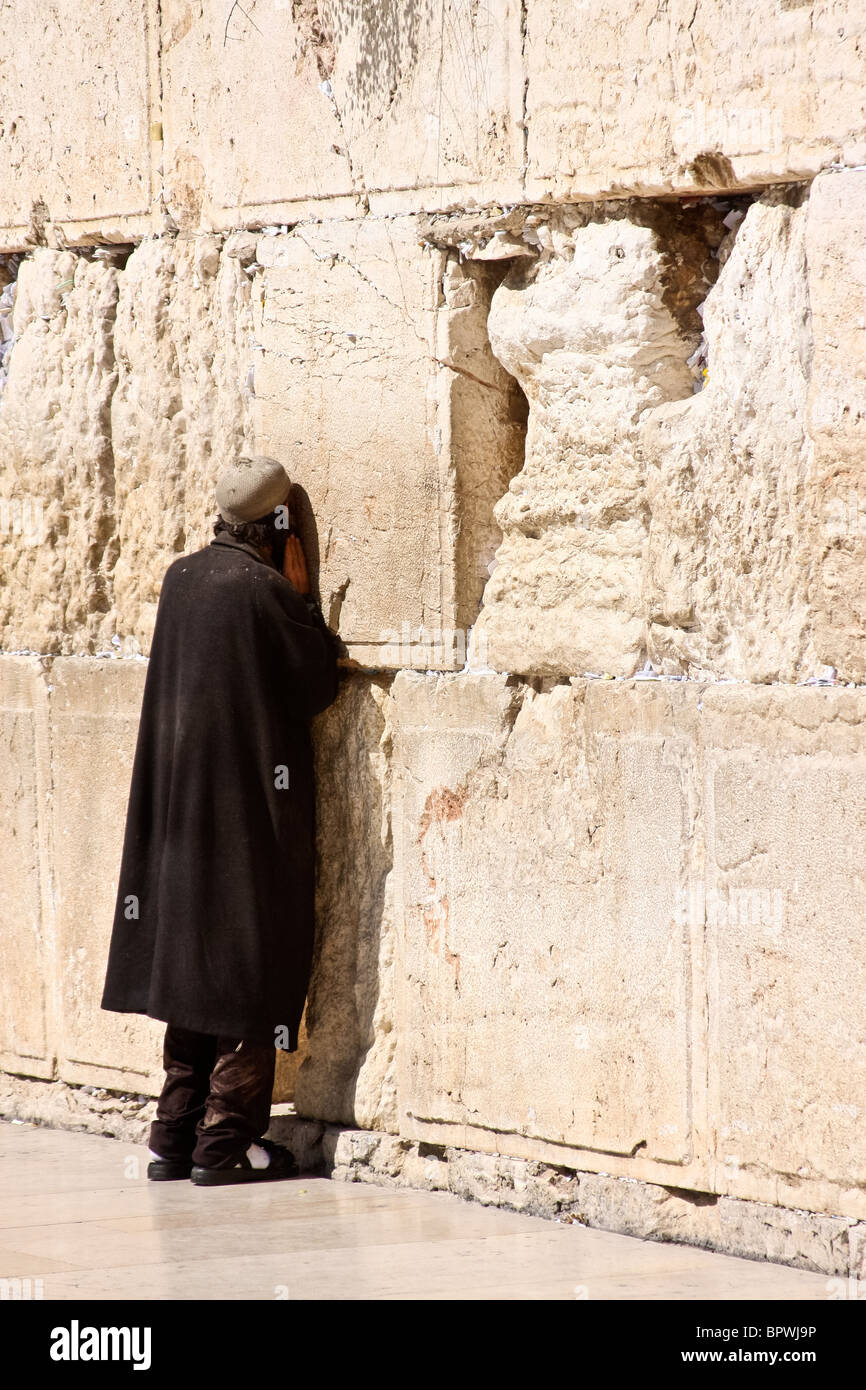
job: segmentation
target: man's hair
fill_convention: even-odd
[[[258,549],[271,548],[274,552],[282,545],[288,533],[285,525],[277,527],[277,511],[274,509],[261,518],[252,521],[232,524],[219,515],[214,524],[214,534],[226,533],[235,539],[249,544]]]

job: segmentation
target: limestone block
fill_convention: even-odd
[[[866,126],[861,99],[862,49],[866,17],[855,5],[829,0],[814,4],[786,0],[772,8],[726,0],[718,4],[679,0],[660,8],[655,0],[618,0],[600,7],[596,0],[529,0],[525,44],[528,198],[571,198],[760,186],[771,182],[810,178],[831,162],[862,163],[866,149]]]
[[[161,1086],[161,1042],[164,1025],[137,1015],[114,1014],[100,1008],[115,901],[125,816],[146,666],[144,662],[90,658],[58,658],[52,667],[53,831],[57,932],[53,983],[59,997],[59,1076],[63,1080],[155,1095]]]
[[[731,213],[699,207],[689,240],[687,210],[676,219],[651,206],[608,204],[553,213],[535,229],[540,253],[534,265],[521,261],[493,294],[488,326],[493,350],[525,389],[530,404],[525,464],[493,512],[504,533],[476,628],[487,640],[488,663],[497,669],[540,674],[634,674],[648,658],[663,672],[761,681],[805,681],[834,666],[841,679],[859,681],[866,667],[863,594],[862,421],[866,414],[861,345],[862,297],[851,291],[866,277],[861,249],[865,177],[855,172],[823,175],[808,198],[801,190],[775,190]],[[700,339],[701,317],[709,372],[700,389],[687,363]]]
[[[0,250],[20,248],[26,236],[39,236],[50,222],[60,224],[69,240],[95,231],[99,237],[120,240],[147,227],[152,196],[150,175],[151,125],[149,88],[154,11],[152,0],[96,0],[86,11],[67,0],[37,7],[26,0],[12,0],[0,9],[0,107],[3,111],[3,179],[0,201]]]
[[[817,663],[836,668],[841,678],[862,683],[866,678],[866,404],[866,255],[863,238],[866,227],[866,171],[847,171],[824,174],[814,181],[809,196],[805,246],[808,265],[813,349],[806,415],[807,433],[813,447],[809,486],[814,518],[811,541],[814,556],[809,601],[812,609],[813,643]]]
[[[110,417],[111,398],[116,382],[113,337],[118,271],[110,261],[40,248],[20,264],[13,317],[15,341],[8,363],[9,375],[0,399],[0,552],[5,581],[0,591],[0,631],[4,648],[46,652],[104,644],[113,630],[110,572],[116,556],[112,510],[114,486]]]
[[[574,209],[554,220],[555,240],[546,226],[546,249],[533,265],[520,261],[493,296],[488,326],[493,352],[524,389],[530,404],[525,465],[493,513],[504,534],[479,621],[493,667],[520,672],[629,674],[641,665],[645,644],[643,573],[647,536],[642,469],[632,441],[640,413],[691,392],[688,353],[664,291],[665,255],[656,229],[628,210],[607,208],[599,215]]]
[[[162,7],[161,67],[163,84],[164,180],[166,204],[181,227],[230,228],[238,224],[238,208],[267,222],[279,220],[280,204],[311,197],[352,207],[352,169],[342,146],[339,115],[320,85],[317,5],[261,4],[228,7],[219,0],[168,0]]]
[[[497,274],[482,267],[460,267],[455,256],[420,244],[415,220],[398,218],[299,225],[292,234],[261,237],[257,254],[264,268],[256,278],[253,303],[259,352],[254,371],[258,447],[280,459],[307,495],[313,515],[301,516],[302,531],[319,583],[325,614],[359,661],[382,667],[446,668],[465,665],[467,630],[475,619],[482,586],[499,534],[491,515],[494,498],[520,464],[523,426],[519,392],[490,352],[485,325]]]
[[[48,739],[48,679],[41,663],[32,658],[4,656],[0,660],[0,745],[3,749],[0,806],[0,880],[3,884],[0,912],[3,968],[0,972],[0,1067],[30,1076],[51,1077],[53,1070],[53,921],[49,888],[49,847],[45,835],[44,808],[50,786]]]
[[[400,928],[398,1017],[400,1134],[427,1139],[572,1164],[579,1149],[603,1153],[609,1172],[633,1158],[686,1166],[692,1155],[690,1049],[694,1044],[690,1005],[691,947],[676,912],[678,886],[684,882],[688,852],[685,833],[692,797],[685,762],[666,755],[666,737],[690,738],[685,691],[637,691],[620,699],[615,722],[600,717],[605,694],[560,685],[545,696],[509,687],[504,676],[426,676],[402,673],[395,679],[395,852]]]
[[[325,35],[331,39],[329,77],[347,154],[370,196],[373,212],[419,206],[418,189],[426,206],[518,201],[523,161],[523,80],[521,6],[518,0],[501,0],[494,6],[480,6],[469,0],[430,0],[424,5],[401,5],[398,0],[389,0],[373,9],[332,0],[319,6]]]
[[[198,549],[212,538],[216,508],[212,492],[219,472],[252,442],[250,399],[245,383],[252,363],[249,279],[239,257],[222,253],[219,239],[162,238],[143,242],[130,257],[121,278],[114,343],[118,376],[111,404],[111,423],[115,478],[115,510],[119,554],[113,574],[117,632],[135,648],[148,651],[163,574],[177,554]]]
[[[864,908],[854,849],[863,826],[864,692],[656,681],[573,681],[541,693],[494,675],[425,676],[401,672],[393,686],[399,1134],[404,1138],[502,1154],[861,1220],[865,1212],[859,1146],[866,1046],[860,1019],[865,980],[859,928]]]
[[[866,984],[862,939],[866,894],[859,849],[866,824],[864,702],[863,691],[728,687],[707,687],[702,698],[707,750],[704,770],[707,859],[704,902],[691,903],[692,915],[705,919],[707,932],[711,1070],[709,1103],[720,1189],[761,1200],[861,1217],[863,1213],[864,1161],[861,1138],[866,1087],[866,1042],[862,1005]]]
[[[214,483],[221,468],[252,441],[247,378],[252,362],[249,278],[239,257],[222,254],[218,238],[144,240],[129,256],[37,250],[22,262],[18,273],[8,378],[0,399],[0,548],[8,581],[0,592],[0,630],[5,648],[67,653],[100,651],[119,645],[130,654],[148,650],[163,573],[176,554],[204,545],[212,536]]]
[[[812,351],[809,301],[811,268],[807,266],[805,239],[807,208],[799,199],[771,193],[749,207],[703,309],[708,352],[708,382],[698,394],[645,413],[635,445],[646,464],[646,499],[650,517],[645,586],[648,654],[662,669],[761,681],[805,679],[815,674],[819,662],[810,642],[810,593],[820,552],[815,549],[806,408]]]
[[[168,207],[182,227],[226,229],[241,222],[282,223],[314,212],[335,216],[365,209],[380,189],[382,211],[417,205],[416,188],[435,206],[461,197],[517,199],[522,158],[520,27],[517,0],[483,10],[466,0],[407,6],[391,0],[373,7],[318,0],[274,4],[256,0],[228,8],[219,0],[164,0],[162,7],[162,64],[165,141],[165,188]]]
[[[307,1007],[308,1051],[296,1079],[294,1098],[298,1114],[338,1120],[373,1129],[396,1129],[394,929],[391,886],[390,727],[387,686],[355,675],[345,678],[337,702],[314,721],[317,795],[317,931],[311,984]]]
[[[256,432],[261,450],[280,459],[309,496],[317,535],[304,537],[317,569],[324,612],[346,641],[356,643],[362,656],[401,639],[401,621],[432,626],[442,623],[444,602],[439,532],[452,505],[436,448],[433,346],[435,287],[433,254],[418,249],[411,224],[343,222],[298,228],[294,235],[261,239],[258,256],[266,263],[254,301],[256,339],[263,349],[255,368]]]

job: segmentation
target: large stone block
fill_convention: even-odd
[[[2,780],[0,799],[0,880],[3,884],[0,912],[3,966],[0,976],[0,1068],[39,1077],[52,1077],[55,1023],[53,1015],[53,918],[50,887],[50,846],[44,814],[51,784],[48,727],[49,677],[38,660],[4,655],[0,660],[0,733]]]
[[[66,0],[37,5],[24,0],[11,0],[0,9],[0,108],[3,112],[2,144],[4,174],[0,191],[0,250],[22,247],[26,238],[38,239],[51,222],[61,225],[64,237],[123,240],[147,230],[151,218],[151,138],[158,138],[158,115],[151,117],[150,73],[154,68],[158,5],[152,0],[94,0],[85,8]]]
[[[849,172],[824,174],[811,189],[777,190],[728,210],[705,203],[674,212],[649,203],[558,209],[523,225],[540,246],[536,261],[521,259],[493,295],[489,320],[490,344],[530,399],[525,462],[492,514],[504,531],[476,630],[486,638],[488,660],[496,669],[545,675],[634,674],[648,658],[663,672],[759,681],[804,681],[834,666],[841,679],[860,681],[866,668],[862,592],[866,392],[862,363],[862,229],[866,215],[866,175]],[[709,366],[698,379],[694,361],[703,353]]]
[[[853,847],[863,832],[864,692],[668,682],[569,682],[541,694],[494,675],[424,676],[402,673],[393,684],[399,1134],[409,1139],[472,1148],[859,1219],[866,1213],[859,1148],[866,1047],[859,1019],[866,980],[859,926],[865,905]]]
[[[253,360],[249,277],[239,257],[224,253],[218,238],[162,238],[145,240],[130,254],[37,250],[21,262],[17,276],[8,380],[0,393],[0,551],[8,581],[0,588],[0,630],[5,648],[88,654],[119,645],[129,654],[148,649],[164,570],[178,553],[204,545],[212,536],[214,482],[221,468],[252,442],[248,376]]]
[[[396,811],[400,986],[398,998],[400,1132],[413,1137],[575,1164],[580,1151],[614,1171],[649,1171],[668,1164],[680,1183],[694,1153],[690,1057],[696,1046],[692,1015],[692,947],[677,911],[677,896],[688,870],[687,826],[694,794],[686,760],[670,757],[667,739],[690,743],[694,711],[683,689],[618,693],[618,703],[589,687],[560,686],[544,696],[517,689],[495,676],[421,677],[402,673],[394,683]]]
[[[40,248],[19,265],[13,316],[15,340],[8,362],[8,378],[0,396],[0,547],[5,581],[0,590],[0,631],[4,648],[47,652],[103,646],[113,632],[111,571],[116,555],[113,539],[114,478],[110,420],[111,399],[116,383],[113,337],[118,291],[118,269],[111,261]]]
[[[313,511],[305,535],[318,574],[324,610],[357,659],[374,666],[460,667],[465,663],[467,630],[475,618],[483,583],[499,534],[492,517],[493,500],[521,462],[523,433],[517,389],[492,355],[486,333],[487,309],[497,278],[493,269],[460,266],[456,256],[421,244],[414,218],[305,224],[286,236],[260,237],[257,254],[265,267],[255,281],[253,304],[260,355],[254,372],[258,446],[280,459],[307,494]]]
[[[116,564],[112,573],[117,632],[135,648],[148,651],[164,571],[177,554],[198,549],[212,538],[216,507],[212,491],[221,469],[252,445],[251,398],[246,383],[253,360],[249,277],[239,256],[230,254],[217,238],[163,238],[144,241],[130,257],[120,278],[114,345],[118,378],[111,402],[111,437],[115,485]]]
[[[314,721],[317,799],[317,932],[307,1016],[308,1044],[294,1090],[298,1113],[378,1129],[396,1129],[394,928],[391,879],[390,722],[387,686],[355,675],[346,678],[336,703]]]
[[[162,62],[165,138],[165,185],[168,207],[183,227],[225,229],[244,222],[281,223],[311,214],[337,216],[372,207],[380,211],[474,199],[517,199],[522,162],[520,8],[514,0],[484,10],[466,0],[434,0],[423,6],[388,0],[375,6],[307,0],[225,6],[221,0],[165,0],[162,6]]]
[[[843,678],[861,683],[866,679],[866,248],[866,170],[831,172],[816,179],[810,190],[805,245],[808,267],[813,351],[807,403],[807,432],[812,447],[810,490],[814,520],[810,538],[815,561],[808,598],[813,611],[813,644],[818,660],[837,669]]]
[[[866,1090],[866,1036],[862,1017],[866,978],[862,928],[866,898],[859,846],[866,831],[866,702],[862,691],[756,689],[708,686],[703,696],[706,754],[703,768],[707,857],[704,900],[690,903],[692,917],[706,921],[710,1067],[709,1112],[719,1190],[779,1204],[863,1217],[866,1171],[861,1140]]]
[[[570,199],[761,186],[771,182],[810,178],[831,162],[862,163],[866,152],[866,122],[860,97],[866,16],[857,8],[839,0],[782,0],[772,8],[735,1],[675,0],[661,8],[654,0],[617,0],[600,6],[597,0],[529,0],[525,46],[528,198]]]
[[[56,951],[53,984],[59,999],[59,1075],[62,1080],[155,1094],[161,1083],[161,1038],[165,1026],[140,1016],[111,1013],[100,1008],[114,908],[126,810],[145,671],[145,662],[101,659],[62,658],[52,666],[52,721],[54,884],[56,907]]]
[[[647,524],[642,463],[633,439],[641,414],[692,391],[686,348],[666,285],[669,257],[662,230],[640,209],[609,205],[601,210],[572,208],[552,213],[547,224],[532,229],[541,252],[536,261],[520,260],[493,296],[488,326],[493,352],[521,385],[530,403],[525,464],[494,511],[504,536],[485,595],[479,624],[493,667],[517,672],[630,674],[642,664],[646,641],[644,582]],[[696,303],[702,262],[699,254],[685,296]],[[697,222],[697,238],[704,257],[710,252]],[[672,240],[680,239],[676,215],[670,216]]]

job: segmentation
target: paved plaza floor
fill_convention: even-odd
[[[828,1298],[828,1276],[676,1245],[648,1241],[481,1206],[454,1196],[310,1177],[253,1187],[198,1188],[187,1182],[156,1184],[146,1181],[146,1148],[104,1138],[13,1123],[0,1123],[0,1280],[30,1280],[33,1295],[48,1300],[148,1299],[480,1300],[823,1300]]]

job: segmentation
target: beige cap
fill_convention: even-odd
[[[277,461],[266,456],[242,457],[222,472],[216,484],[215,495],[220,514],[225,521],[236,524],[260,519],[286,501],[291,487],[291,481],[283,466]]]

